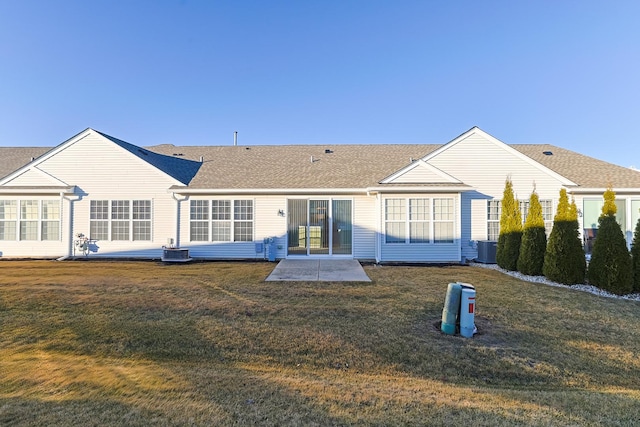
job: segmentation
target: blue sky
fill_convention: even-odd
[[[639,1],[294,1],[196,1],[192,0],[122,1],[64,1],[0,0],[0,146],[55,146],[89,126],[135,144],[218,145],[233,144],[233,131],[239,131],[239,144],[445,143],[475,125],[507,143],[550,143],[625,166],[640,166],[636,127],[640,119],[640,7]]]

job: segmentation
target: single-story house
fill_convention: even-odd
[[[164,246],[187,248],[194,259],[264,259],[269,252],[272,258],[317,257],[349,258],[380,262],[463,262],[478,257],[478,242],[498,239],[500,202],[508,176],[525,215],[531,191],[539,193],[548,230],[552,225],[560,189],[565,188],[576,200],[587,251],[596,227],[605,188],[611,184],[617,196],[618,217],[629,243],[640,214],[640,172],[546,144],[508,145],[476,127],[442,145],[397,144],[377,145],[189,146],[161,145],[142,148],[89,128],[53,148],[2,147],[0,156],[0,257],[99,257],[160,258]]]

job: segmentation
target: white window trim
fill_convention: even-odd
[[[414,246],[447,246],[456,245],[457,240],[456,235],[456,229],[458,226],[456,203],[456,196],[433,196],[419,197],[413,196],[391,197],[385,197],[381,203],[382,213],[383,233],[382,244],[393,246],[409,245]],[[429,220],[410,220],[410,199],[425,199],[429,200]],[[449,220],[435,220],[435,206],[434,199],[444,199],[451,200],[453,205],[453,218]],[[405,211],[403,220],[386,220],[386,212],[387,200],[393,200],[398,199],[404,200]],[[410,223],[424,223],[429,222],[429,242],[410,242]],[[404,223],[404,232],[405,242],[387,242],[386,238],[387,234],[387,223]],[[435,242],[435,227],[436,223],[452,223],[452,238],[450,242]]]
[[[208,220],[191,220],[191,203],[189,203],[189,211],[188,215],[189,221],[189,241],[193,243],[240,243],[251,243],[255,241],[255,232],[256,204],[255,199],[247,198],[215,198],[211,199],[191,199],[191,201],[207,201],[208,213]],[[224,220],[213,219],[213,201],[229,201],[230,209],[230,219]],[[235,202],[240,201],[247,201],[251,202],[252,216],[252,220],[235,219]],[[235,240],[235,227],[237,222],[251,222],[251,240]],[[192,240],[192,236],[191,227],[193,222],[206,222],[207,222],[208,235],[206,240]],[[213,222],[218,223],[229,223],[229,240],[213,240]]]
[[[101,198],[99,199],[94,199],[89,202],[89,222],[87,230],[89,231],[87,234],[90,239],[99,241],[120,242],[152,242],[154,234],[154,199],[144,199],[140,198],[132,199],[107,199]],[[134,201],[137,202],[142,201],[150,203],[150,218],[142,220],[133,218],[134,209],[133,207]],[[107,215],[107,219],[91,219],[91,202],[106,201],[108,206]],[[149,240],[134,239],[134,222],[142,222],[147,220],[150,224]],[[129,212],[128,219],[113,219],[112,214],[113,202],[120,201],[128,202],[128,208]],[[128,239],[113,239],[113,221],[128,221]],[[91,227],[91,223],[95,221],[98,222],[107,222],[107,239],[97,239],[90,234]]]

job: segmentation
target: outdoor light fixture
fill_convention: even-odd
[[[278,211],[278,216],[284,217],[285,215],[285,214],[284,210],[280,209]]]

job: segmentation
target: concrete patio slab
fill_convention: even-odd
[[[279,262],[272,272],[265,281],[352,281],[369,282],[371,281],[357,260],[301,259],[284,259]]]

